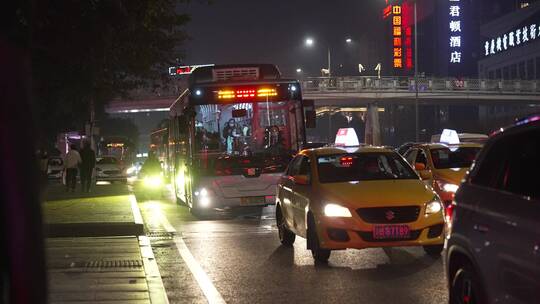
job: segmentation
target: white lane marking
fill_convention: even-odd
[[[184,261],[195,278],[201,290],[205,296],[209,304],[222,304],[226,303],[225,301],[219,292],[215,287],[210,279],[206,273],[202,268],[198,262],[193,256],[187,246],[183,240],[181,236],[175,236],[174,239],[177,249]],[[176,232],[176,229],[172,226],[164,214],[162,217],[162,224],[165,230],[171,233]]]
[[[180,254],[191,271],[204,294],[209,304],[221,304],[226,303],[222,296],[217,290],[207,275],[197,261],[190,252],[182,238],[178,237],[175,237],[175,243]]]
[[[161,220],[163,227],[167,232],[174,233],[176,232],[176,230],[170,223],[164,214],[162,212]]]

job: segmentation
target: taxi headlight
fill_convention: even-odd
[[[352,216],[349,209],[345,207],[336,204],[330,203],[325,205],[324,210],[324,215],[328,217],[352,217]]]
[[[459,186],[454,184],[444,184],[443,186],[443,190],[446,192],[450,192],[454,193],[458,190]]]
[[[148,187],[154,188],[159,187],[162,185],[163,181],[161,176],[146,176],[143,181],[145,186]]]
[[[441,211],[443,208],[441,202],[437,199],[435,199],[430,202],[426,204],[426,212],[425,210],[426,215],[429,215],[441,212]]]
[[[452,183],[447,183],[443,181],[437,181],[437,183],[440,189],[441,189],[445,192],[453,193],[457,192],[457,191],[460,186]]]

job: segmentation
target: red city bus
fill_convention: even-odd
[[[189,78],[189,89],[180,95],[171,107],[170,111],[168,165],[171,178],[177,198],[189,206],[191,211],[196,214],[208,209],[242,206],[263,206],[275,203],[276,185],[279,177],[286,168],[289,161],[305,142],[305,116],[312,117],[314,112],[305,113],[302,103],[301,87],[297,80],[283,79],[276,66],[267,64],[249,64],[247,65],[225,65],[197,68]]]

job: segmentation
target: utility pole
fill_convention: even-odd
[[[331,54],[330,47],[328,47],[328,54],[327,52],[328,60],[328,76],[331,77]]]
[[[414,41],[415,39],[414,48],[415,63],[414,70],[415,93],[415,141],[419,143],[419,108],[418,93],[419,95],[418,88],[418,37],[417,14],[417,1],[414,1],[414,32],[415,36]]]

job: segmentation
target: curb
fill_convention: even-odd
[[[144,235],[144,225],[136,223],[126,223],[122,222],[116,223],[115,222],[109,223],[104,223],[99,222],[95,223],[73,223],[51,224],[45,224],[44,229],[46,237],[96,237],[119,236],[134,236]]]
[[[167,294],[163,284],[158,265],[155,259],[149,238],[145,236],[139,236],[139,244],[147,281],[151,304],[169,304]]]

